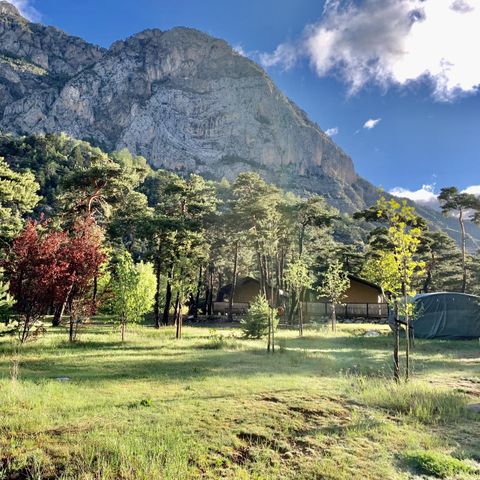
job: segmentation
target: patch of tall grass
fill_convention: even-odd
[[[407,383],[396,383],[392,381],[376,379],[366,379],[360,378],[354,385],[358,400],[370,406],[383,408],[394,414],[398,414],[413,418],[423,423],[432,424],[455,422],[469,416],[469,412],[467,408],[468,398],[463,394],[433,386],[421,381],[414,381]]]

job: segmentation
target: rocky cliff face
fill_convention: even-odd
[[[127,147],[133,152],[145,156],[152,165],[182,172],[195,171],[208,177],[233,179],[241,170],[254,169],[264,174],[268,179],[298,191],[307,190],[323,193],[338,207],[347,210],[363,205],[365,185],[361,186],[350,158],[343,152],[295,105],[281,93],[258,65],[233,51],[225,42],[192,29],[178,28],[169,31],[147,30],[124,41],[117,42],[105,50],[68,35],[55,28],[31,23],[24,19],[12,5],[0,1],[0,130],[17,133],[64,132],[75,137],[92,141],[108,149]]]
[[[170,31],[148,30],[116,43],[106,50],[69,35],[55,28],[27,22],[11,4],[0,0],[0,131],[16,133],[64,132],[76,138],[88,140],[110,150],[126,147],[135,154],[143,155],[152,165],[181,172],[197,172],[207,177],[233,179],[243,170],[256,170],[270,181],[297,193],[314,192],[325,196],[330,204],[350,213],[374,202],[378,194],[371,184],[357,176],[351,159],[301,110],[279,91],[263,70],[257,64],[233,51],[226,42],[189,28],[176,28]],[[443,218],[438,212],[423,212],[433,223],[451,231],[454,223]]]

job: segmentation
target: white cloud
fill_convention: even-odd
[[[286,70],[291,69],[296,63],[298,59],[298,51],[296,46],[288,43],[284,43],[279,45],[272,54],[264,53],[260,53],[259,56],[260,63],[265,67],[269,67],[273,66],[280,65]]]
[[[238,54],[246,57],[248,55],[242,46],[243,45],[237,44],[239,45],[235,45],[231,48]]]
[[[439,209],[439,204],[435,190],[435,185],[423,185],[420,189],[412,191],[401,187],[396,187],[392,189],[389,193],[397,197],[409,199],[421,205],[427,206],[432,208]]]
[[[385,87],[392,85],[405,85],[413,81],[428,79],[432,82],[434,99],[447,101],[462,93],[472,93],[478,91],[480,83],[480,59],[476,46],[480,44],[480,6],[478,0],[368,0],[358,3],[347,0],[328,0],[320,21],[305,28],[303,37],[295,43],[282,43],[272,55],[263,54],[261,60],[266,67],[280,64],[287,68],[292,67],[299,58],[306,56],[319,76],[338,75],[348,84],[350,93],[356,93],[369,82]]]
[[[40,21],[41,15],[38,10],[34,6],[34,1],[30,0],[5,0],[9,3],[13,4],[19,11],[24,17],[32,21]]]
[[[467,193],[472,194],[478,196],[480,196],[480,185],[475,185],[469,187],[462,191],[464,192],[461,193]]]
[[[370,119],[365,122],[363,126],[364,129],[370,129],[368,130],[375,128],[375,127],[381,120],[381,118],[376,118],[378,119]]]
[[[330,137],[337,135],[339,132],[339,128],[337,127],[332,127],[334,128],[330,128],[325,131],[325,134],[329,136]]]
[[[397,197],[409,199],[421,205],[428,206],[435,209],[439,209],[440,205],[437,197],[439,193],[435,191],[436,185],[434,184],[427,184],[416,190],[411,190],[400,187],[396,187],[390,190],[389,193]],[[474,185],[462,190],[462,193],[470,193],[480,197],[480,185]]]

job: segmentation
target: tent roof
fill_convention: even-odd
[[[480,302],[480,297],[475,295],[462,293],[458,292],[431,292],[433,293],[429,293],[417,294],[414,298],[415,300],[425,298],[439,296],[455,296],[468,297],[479,300]]]

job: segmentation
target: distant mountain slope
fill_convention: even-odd
[[[182,172],[196,171],[208,178],[235,178],[240,171],[256,170],[269,180],[298,193],[315,192],[324,195],[331,204],[345,212],[352,212],[372,203],[378,195],[374,186],[356,175],[352,160],[300,109],[278,90],[266,73],[255,63],[232,50],[226,42],[189,28],[176,28],[169,31],[149,30],[115,43],[107,51],[54,28],[30,23],[10,4],[0,1],[0,131],[18,134],[64,132],[76,138],[87,140],[109,151],[126,147],[135,154],[144,156],[154,166]],[[454,223],[433,212],[426,212],[435,224],[444,229],[455,228]],[[480,239],[478,229],[473,234]]]

